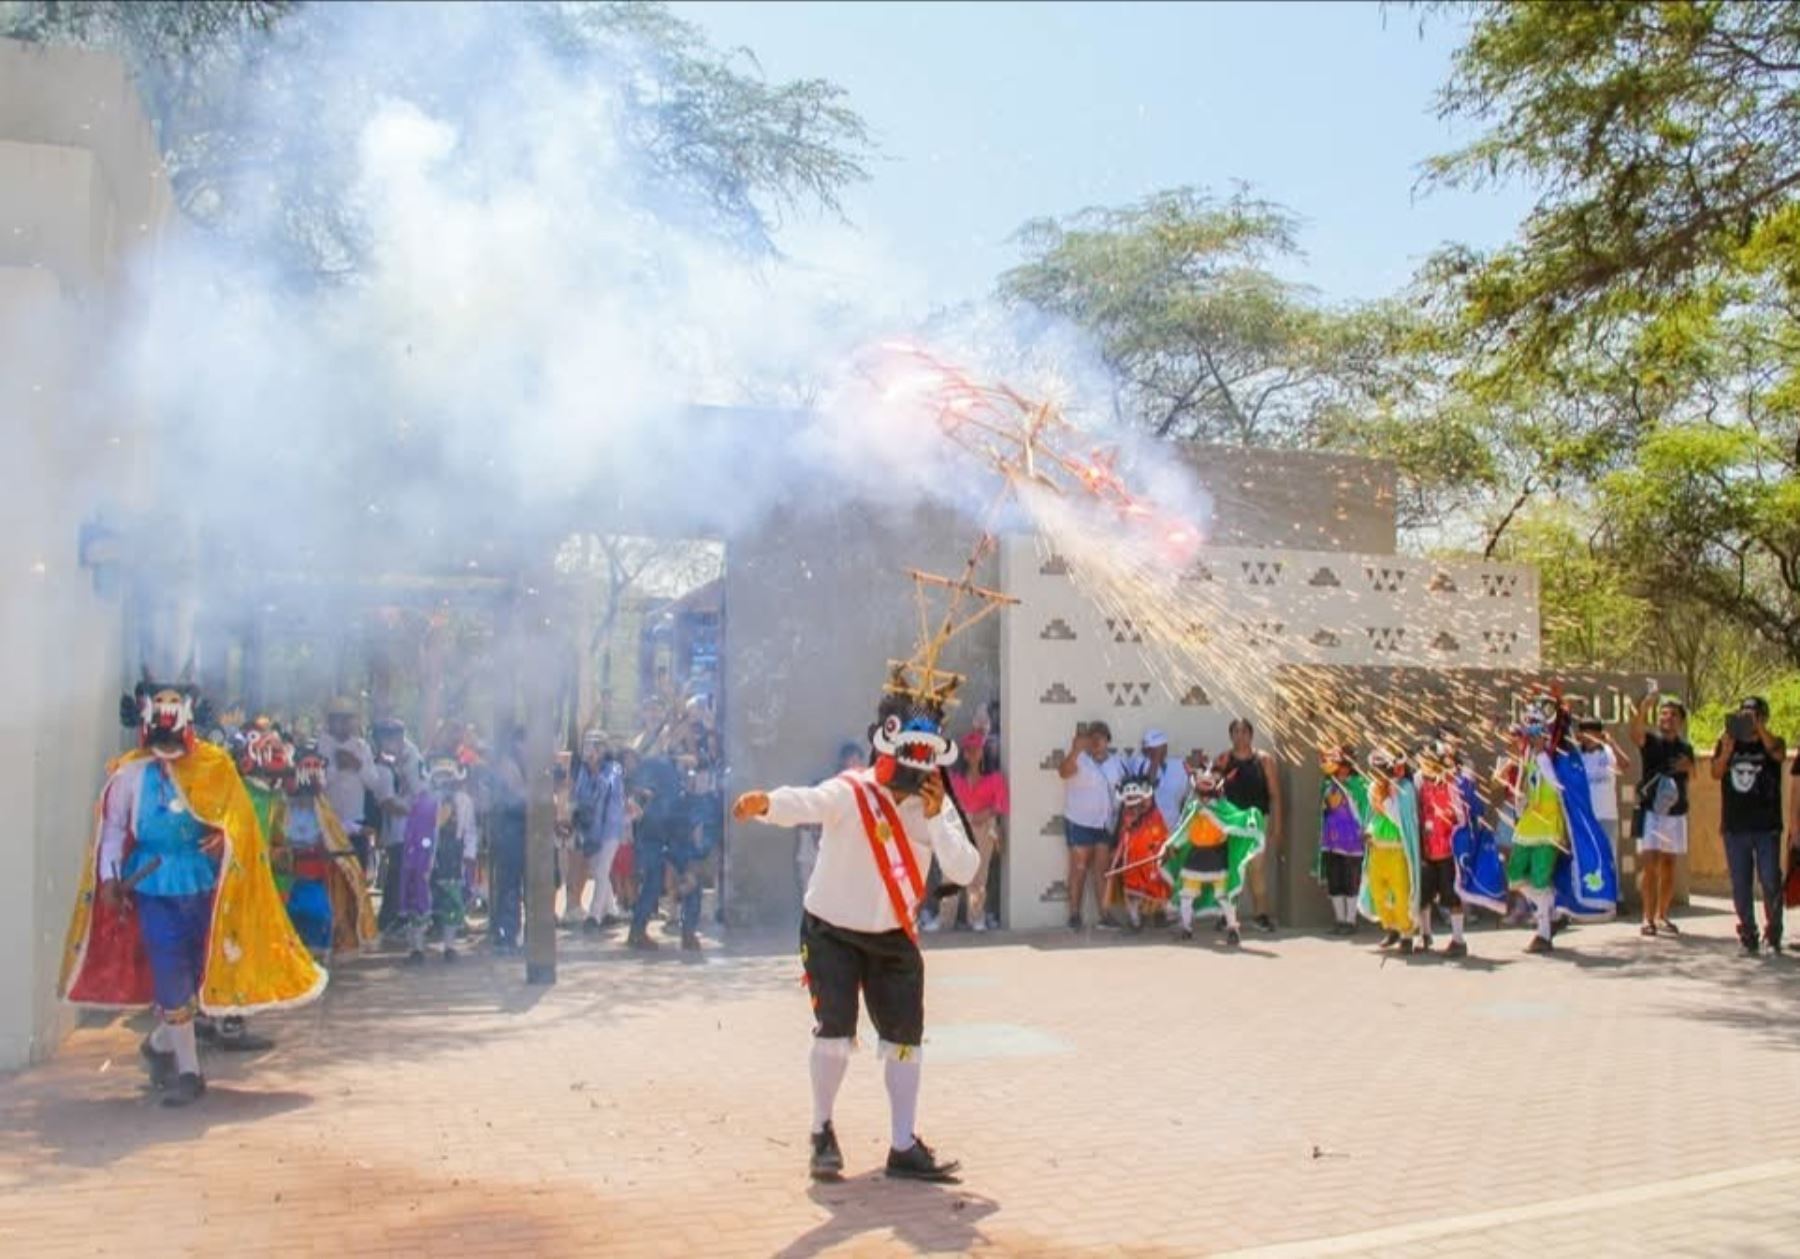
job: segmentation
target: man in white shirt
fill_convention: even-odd
[[[1180,820],[1190,787],[1189,775],[1181,764],[1170,760],[1168,736],[1159,729],[1150,729],[1144,736],[1142,744],[1142,759],[1148,775],[1154,785],[1155,801],[1168,832],[1173,835]]]
[[[365,816],[365,793],[379,794],[387,780],[375,764],[375,757],[367,741],[356,733],[357,704],[348,697],[332,699],[327,707],[324,733],[315,741],[326,762],[325,797],[349,838],[367,875],[371,870],[374,840],[369,831]]]
[[[1068,922],[1071,929],[1080,930],[1089,869],[1093,870],[1097,920],[1104,922],[1110,905],[1106,875],[1112,864],[1118,788],[1124,777],[1123,761],[1110,751],[1110,729],[1102,722],[1077,724],[1075,735],[1059,769],[1065,788],[1065,837],[1068,850]]]
[[[938,1159],[914,1131],[922,1062],[924,966],[915,931],[919,908],[925,896],[924,875],[935,855],[946,883],[961,886],[975,875],[980,858],[948,796],[944,769],[955,758],[955,748],[942,733],[943,706],[904,695],[886,695],[870,739],[878,760],[873,768],[848,771],[816,787],[748,792],[734,804],[734,819],[787,827],[817,825],[821,833],[817,859],[806,887],[801,935],[802,955],[816,1019],[811,1058],[813,1101],[811,1173],[816,1180],[836,1180],[844,1167],[832,1122],[834,1101],[847,1070],[856,1031],[860,995],[877,1030],[891,1112],[891,1142],[886,1171],[892,1177],[944,1182],[952,1180],[959,1164]]]
[[[1577,722],[1577,739],[1589,788],[1590,799],[1594,814],[1617,852],[1620,830],[1618,779],[1621,757],[1599,718],[1585,717]]]

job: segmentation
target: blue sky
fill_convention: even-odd
[[[1452,239],[1489,247],[1509,237],[1529,203],[1521,190],[1425,193],[1417,187],[1420,163],[1459,138],[1432,110],[1459,32],[1443,23],[1421,35],[1411,10],[1371,3],[677,3],[672,10],[701,26],[717,45],[750,47],[770,77],[822,76],[840,83],[877,134],[885,157],[846,204],[852,221],[899,265],[924,275],[935,302],[980,295],[1017,256],[1007,238],[1026,218],[1133,200],[1153,190],[1188,183],[1224,188],[1240,179],[1301,215],[1306,260],[1294,275],[1333,300],[1374,297],[1402,285],[1429,251]]]

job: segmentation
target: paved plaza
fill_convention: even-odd
[[[931,945],[923,1134],[967,1165],[960,1187],[889,1184],[879,1177],[887,1124],[879,1071],[866,1033],[839,1114],[851,1178],[820,1187],[805,1180],[807,1011],[796,959],[783,940],[766,937],[710,948],[703,959],[625,957],[612,945],[565,937],[559,985],[527,989],[519,965],[476,958],[416,970],[382,955],[340,968],[321,1004],[258,1024],[280,1043],[255,1060],[209,1059],[213,1092],[193,1111],[164,1112],[146,1097],[129,1025],[84,1026],[48,1066],[0,1082],[0,1253],[12,1255],[875,1255],[967,1252],[1030,1256],[1663,1254],[1781,1256],[1800,1254],[1800,961],[1735,959],[1727,915],[1703,904],[1680,939],[1642,940],[1627,923],[1577,930],[1550,959],[1523,956],[1524,933],[1479,930],[1468,963],[1381,957],[1372,946],[1301,934],[1251,938],[1240,954],[1146,936],[939,938]]]

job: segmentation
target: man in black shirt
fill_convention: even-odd
[[[1219,768],[1224,780],[1223,795],[1235,807],[1260,809],[1267,820],[1267,842],[1265,848],[1249,863],[1247,881],[1255,911],[1253,923],[1267,934],[1276,929],[1269,911],[1271,903],[1265,868],[1272,852],[1277,863],[1282,860],[1280,849],[1284,833],[1278,769],[1273,754],[1254,748],[1254,726],[1248,718],[1237,718],[1229,726],[1231,749],[1221,760]]]
[[[1727,729],[1716,748],[1712,763],[1713,777],[1721,782],[1722,832],[1741,944],[1740,956],[1751,957],[1759,952],[1753,897],[1753,882],[1761,881],[1765,923],[1761,939],[1774,954],[1782,951],[1783,893],[1779,843],[1782,825],[1781,774],[1786,745],[1768,729],[1769,707],[1764,698],[1747,697],[1727,723]]]

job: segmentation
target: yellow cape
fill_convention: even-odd
[[[361,865],[353,856],[354,850],[330,803],[321,795],[315,801],[327,850],[333,854],[332,875],[327,886],[333,917],[333,950],[338,953],[352,953],[374,941],[377,935],[376,916]]]
[[[205,968],[198,996],[201,1009],[211,1015],[239,1015],[300,1005],[317,998],[326,985],[328,974],[315,963],[295,932],[274,883],[266,843],[248,793],[228,752],[204,743],[166,764],[186,807],[202,823],[222,832],[224,845],[214,897]],[[100,841],[99,809],[65,945],[60,993],[74,1003],[111,1009],[149,1003],[139,933],[94,930],[105,914],[95,913]],[[129,753],[109,766],[109,775],[152,754],[142,750]],[[118,956],[121,950],[136,949],[133,957]]]

